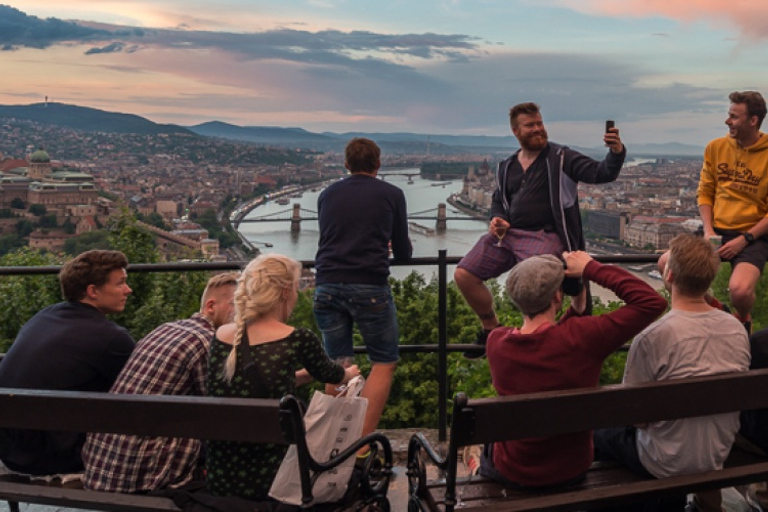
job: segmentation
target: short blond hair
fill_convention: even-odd
[[[220,273],[213,276],[209,279],[201,296],[201,311],[204,307],[205,303],[214,291],[228,285],[236,286],[240,274],[236,272],[226,272],[224,273]]]
[[[673,285],[684,295],[693,297],[702,296],[707,292],[720,267],[720,259],[713,246],[708,239],[690,234],[680,234],[671,240],[669,244],[669,256],[666,267],[671,271],[673,278]]]

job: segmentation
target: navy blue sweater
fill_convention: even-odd
[[[317,285],[333,283],[387,285],[389,273],[389,244],[390,240],[394,260],[407,261],[412,256],[412,248],[408,233],[406,201],[402,189],[369,175],[353,174],[325,188],[318,198],[318,212],[320,236],[319,245],[315,260],[316,266],[316,281]]]
[[[126,330],[111,321],[95,307],[79,302],[63,302],[43,309],[30,319],[19,332],[15,341],[0,364],[0,387],[32,389],[107,392],[110,388],[133,350],[135,342]],[[12,429],[1,429],[0,434],[0,458],[11,470],[37,475],[80,472],[83,468],[81,449],[85,440],[85,433]]]

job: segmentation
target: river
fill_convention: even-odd
[[[248,222],[240,224],[239,229],[244,236],[264,253],[282,253],[299,260],[314,260],[319,237],[317,221],[302,221],[300,233],[290,233],[290,221],[280,222]],[[388,169],[382,169],[379,175],[405,192],[409,215],[426,211],[435,217],[438,203],[446,203],[449,218],[460,216],[470,219],[447,203],[447,199],[451,194],[461,192],[462,180],[439,182],[420,178],[418,169],[397,169],[397,173],[409,172],[414,175],[410,177],[400,174],[389,174]],[[447,221],[446,233],[425,234],[410,230],[415,257],[437,257],[439,250],[446,249],[449,257],[459,257],[468,252],[480,236],[486,232],[488,224],[482,220]],[[282,216],[288,217],[293,204],[299,203],[304,217],[316,217],[318,191],[307,190],[299,197],[290,198],[290,203],[281,205],[271,200],[255,208],[245,216],[247,220],[286,211]],[[417,270],[429,278],[436,273],[436,267],[422,266],[413,267],[397,266],[391,268],[392,276],[401,280],[413,270]],[[613,292],[595,286],[592,293],[604,301],[617,300]],[[660,280],[651,278],[644,272],[631,272],[657,289],[663,285]],[[431,228],[435,228],[435,221],[415,220],[419,224]],[[453,267],[449,267],[448,278],[452,279]],[[506,275],[498,279],[503,283]]]

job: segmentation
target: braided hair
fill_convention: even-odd
[[[234,296],[235,308],[235,323],[236,329],[233,341],[233,348],[226,360],[222,375],[223,380],[230,382],[235,373],[238,348],[243,339],[248,323],[263,316],[274,309],[276,305],[282,303],[284,308],[281,320],[285,322],[290,314],[284,295],[285,290],[295,286],[300,276],[301,264],[297,261],[281,254],[265,254],[257,257],[248,264],[240,276]]]

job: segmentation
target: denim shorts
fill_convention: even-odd
[[[367,350],[369,361],[376,363],[396,363],[399,358],[399,334],[396,310],[389,286],[358,284],[326,284],[317,286],[314,297],[314,313],[317,324],[322,333],[325,349],[331,359],[353,356],[353,327],[355,323],[361,334]]]

